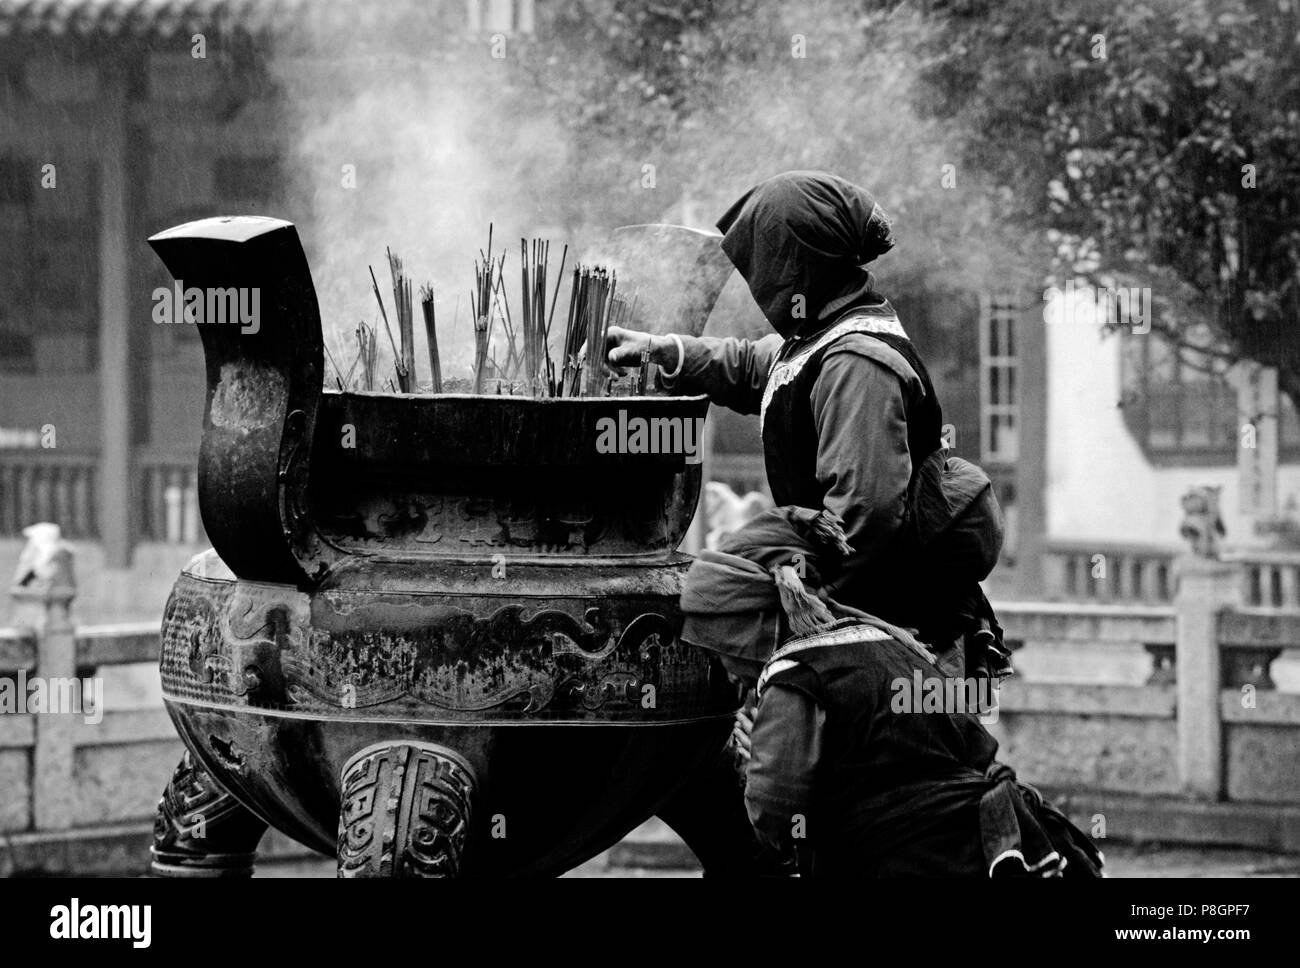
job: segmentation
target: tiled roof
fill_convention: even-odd
[[[0,0],[0,38],[24,35],[64,36],[110,38],[126,36],[145,37],[167,37],[199,30],[238,28],[255,34],[291,27],[307,16],[357,20],[357,11],[369,5],[341,0]]]

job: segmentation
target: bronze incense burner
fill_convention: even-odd
[[[149,241],[178,282],[205,290],[248,287],[260,290],[261,321],[255,332],[213,323],[199,326],[206,359],[207,393],[199,472],[200,506],[213,548],[182,573],[165,608],[160,662],[165,704],[188,751],[161,800],[155,830],[154,871],[168,876],[247,874],[267,825],[338,859],[340,876],[547,875],[562,873],[608,847],[650,816],[701,766],[718,758],[738,699],[719,666],[679,640],[678,593],[689,558],[676,551],[695,510],[702,470],[687,452],[603,453],[596,445],[605,419],[683,422],[704,418],[705,397],[534,398],[322,391],[322,326],[307,261],[292,223],[243,217],[202,220],[163,232]]]

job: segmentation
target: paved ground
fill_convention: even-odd
[[[1213,849],[1120,845],[1116,844],[1105,849],[1109,876],[1154,878],[1181,877],[1235,878],[1246,877],[1300,877],[1300,856],[1271,854],[1247,850]],[[608,853],[599,856],[564,876],[576,877],[697,877],[699,871],[640,867],[610,867]],[[336,872],[333,860],[322,859],[264,862],[258,866],[257,876],[274,877],[334,877]]]

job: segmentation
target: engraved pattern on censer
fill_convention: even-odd
[[[198,764],[187,749],[158,803],[153,832],[153,867],[180,874],[218,869],[230,874],[251,873],[256,847],[268,825],[249,811],[214,780],[210,773]]]
[[[609,605],[587,608],[582,621],[560,609],[496,603],[485,618],[457,606],[441,608],[437,620],[419,628],[330,632],[310,627],[307,597],[287,587],[180,579],[165,612],[162,665],[164,690],[175,698],[250,705],[258,708],[330,711],[408,709],[412,703],[429,712],[471,719],[493,717],[635,719],[669,718],[697,711],[710,703],[708,658],[678,642],[668,617],[642,609],[652,601],[616,603],[619,609],[635,616],[622,627],[605,617]]]
[[[653,490],[654,505],[647,500],[633,504],[640,516],[632,516],[625,506],[607,507],[610,499],[553,503],[522,500],[509,492],[495,497],[478,494],[429,494],[413,491],[394,494],[391,484],[382,492],[368,490],[376,485],[367,482],[365,495],[348,491],[334,478],[335,491],[317,499],[317,518],[322,534],[337,545],[355,551],[390,551],[400,544],[422,547],[527,549],[534,552],[584,554],[615,554],[669,549],[672,544],[669,500],[676,496],[676,490]]]
[[[441,746],[424,743],[401,743],[368,748],[353,756],[342,770],[342,796],[337,849],[339,877],[453,877],[458,874],[471,816],[471,804],[476,785],[472,770],[458,755]]]

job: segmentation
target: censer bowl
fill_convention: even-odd
[[[216,324],[201,325],[208,385],[199,471],[200,509],[214,550],[197,557],[179,577],[164,612],[161,664],[164,701],[187,750],[160,802],[153,847],[155,873],[176,876],[247,875],[268,825],[337,860],[340,876],[496,876],[560,874],[610,846],[654,813],[699,771],[714,768],[729,732],[739,697],[714,659],[680,642],[679,592],[689,557],[676,551],[694,512],[700,486],[699,431],[708,403],[704,397],[619,397],[540,399],[519,396],[409,395],[323,391],[321,329],[314,289],[295,227],[280,220],[242,217],[189,222],[149,240],[185,288],[257,287],[264,312],[255,333]]]

